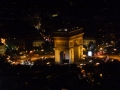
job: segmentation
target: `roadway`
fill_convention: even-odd
[[[116,59],[120,61],[120,55],[108,55],[108,57],[112,59]],[[100,58],[105,58],[107,56],[105,55],[101,55],[96,57]]]
[[[29,58],[23,59],[23,61],[26,60],[31,59],[32,62],[34,62],[39,59],[41,58],[38,56],[34,56]],[[120,55],[109,55],[107,56],[111,59],[116,59],[120,61]],[[101,59],[101,60],[106,58],[107,55],[98,55],[100,56],[95,56],[100,59]],[[81,61],[75,64],[85,63],[89,63],[89,60],[84,60],[82,61]],[[21,63],[22,60],[17,60],[16,63],[17,64]],[[94,60],[94,61],[99,62],[101,61]]]

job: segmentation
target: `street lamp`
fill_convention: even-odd
[[[41,51],[44,51],[44,49],[41,49]]]

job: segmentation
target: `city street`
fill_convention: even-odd
[[[109,55],[107,56],[112,59],[116,59],[120,61],[120,55]],[[96,57],[100,58],[104,58],[108,55],[101,55]]]

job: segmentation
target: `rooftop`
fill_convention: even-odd
[[[68,37],[82,33],[83,33],[83,28],[79,28],[77,29],[72,29],[68,31],[59,31],[53,32],[53,36],[55,37],[55,36],[59,37],[57,36],[62,37]]]

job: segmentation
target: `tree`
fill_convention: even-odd
[[[95,48],[95,43],[94,45],[93,41],[90,41],[88,45],[88,49],[90,50],[94,50]]]

